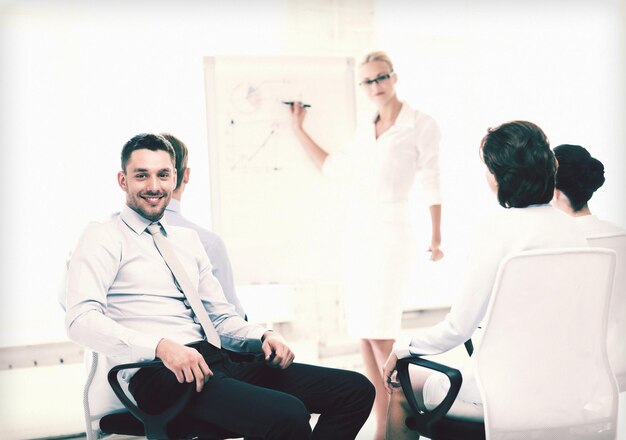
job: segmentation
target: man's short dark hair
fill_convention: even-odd
[[[550,148],[548,139],[539,126],[527,121],[513,121],[501,125],[497,128],[489,129],[481,144],[482,158],[489,170],[495,177],[498,186],[497,191],[498,200],[501,206],[508,208],[513,207],[520,208],[536,204],[546,204],[552,200],[555,184],[556,160]]]
[[[179,139],[173,135],[168,133],[161,133],[161,136],[165,138],[172,146],[175,152],[176,156],[176,167],[177,175],[176,190],[180,187],[183,179],[185,170],[187,169],[188,157],[188,150],[185,144]]]
[[[158,151],[160,150],[165,151],[170,155],[173,165],[176,166],[176,153],[169,141],[162,136],[157,134],[142,133],[133,137],[123,146],[121,154],[121,161],[122,171],[126,172],[126,166],[132,153],[137,150],[146,149],[153,151]]]

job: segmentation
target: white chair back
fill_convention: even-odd
[[[476,374],[484,403],[486,437],[491,440],[534,439],[614,439],[616,434],[617,404],[617,385],[609,365],[605,342],[610,294],[614,274],[615,252],[605,249],[578,248],[529,251],[512,256],[503,262],[496,278],[493,294],[487,312],[483,340],[475,352]]]
[[[613,371],[617,379],[620,392],[626,392],[626,272],[626,234],[613,235],[593,237],[589,237],[588,240],[591,246],[611,249],[616,252],[616,266],[615,277],[610,305],[608,331],[607,334],[607,347],[610,363]]]
[[[85,349],[84,355],[87,372],[87,376],[83,391],[83,406],[86,428],[86,436],[87,440],[97,440],[100,436],[100,432],[98,424],[99,418],[92,415],[90,404],[90,389],[98,368],[98,353]]]
[[[87,440],[95,440],[102,439],[112,436],[102,432],[99,427],[100,419],[105,415],[123,411],[126,411],[123,405],[114,393],[107,380],[105,375],[114,366],[106,357],[85,348],[84,357],[87,374],[87,378],[83,390],[83,406],[86,428],[86,434]],[[121,384],[124,391],[134,403],[134,400],[128,391],[126,382],[122,381]]]

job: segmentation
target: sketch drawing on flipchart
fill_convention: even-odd
[[[289,110],[282,102],[289,99],[301,99],[302,92],[298,88],[297,82],[284,78],[263,80],[258,82],[240,82],[236,84],[228,91],[228,99],[224,101],[229,106],[225,110],[226,119],[221,121],[224,145],[227,156],[225,160],[230,171],[245,172],[279,172],[289,166],[288,157],[284,155],[283,143],[287,137],[292,136]]]
[[[227,242],[230,259],[237,272],[238,283],[265,283],[302,284],[313,280],[334,285],[338,282],[341,263],[341,253],[337,249],[341,236],[343,203],[340,185],[324,176],[299,143],[294,133],[290,102],[301,101],[309,105],[305,123],[321,144],[336,148],[348,142],[354,129],[355,102],[354,95],[353,60],[345,57],[226,57],[205,57],[205,73],[208,145],[210,162],[212,227]]]

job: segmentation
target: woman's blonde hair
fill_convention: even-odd
[[[364,56],[363,61],[362,59],[361,65],[363,65],[370,62],[379,61],[385,62],[389,67],[391,72],[394,72],[393,64],[390,58],[385,51],[372,51]]]

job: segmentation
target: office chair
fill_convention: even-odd
[[[626,234],[616,234],[587,238],[590,246],[612,249],[616,252],[616,269],[610,308],[607,341],[607,347],[610,364],[618,382],[619,391],[622,393],[626,391],[626,343],[624,337],[626,334]]]
[[[420,357],[398,360],[398,377],[413,413],[406,421],[408,427],[433,440],[472,439],[508,440],[525,439],[614,439],[616,434],[618,388],[609,364],[606,341],[610,297],[615,267],[615,254],[612,250],[592,248],[577,248],[528,251],[507,258],[500,266],[486,314],[484,335],[472,358],[484,408],[484,423],[456,419],[446,415],[458,393],[463,379],[459,370]],[[412,390],[408,369],[410,363],[441,372],[447,376],[451,385],[447,395],[439,406],[430,411],[420,407]]]
[[[107,375],[107,379],[113,391],[123,406],[121,409],[115,409],[106,414],[92,414],[89,399],[90,390],[94,383],[93,381],[99,366],[99,355],[93,351],[86,354],[89,370],[84,389],[83,400],[87,440],[96,440],[104,438],[112,434],[146,437],[148,439],[164,439],[173,438],[182,439],[197,438],[205,440],[217,440],[235,438],[242,438],[239,434],[233,433],[213,425],[186,418],[180,414],[195,392],[195,385],[191,384],[176,403],[159,414],[150,414],[139,409],[134,401],[126,393],[124,383],[119,380],[118,373],[127,369],[161,367],[162,361],[150,361],[118,365],[110,369]]]

